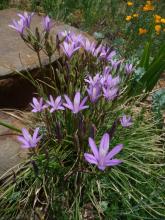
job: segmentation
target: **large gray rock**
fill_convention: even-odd
[[[33,69],[37,67],[38,65],[38,59],[35,52],[28,48],[21,38],[17,32],[7,25],[11,24],[12,19],[18,19],[17,13],[19,12],[15,9],[8,9],[0,11],[0,79],[5,78],[9,75],[15,71],[13,70],[22,71],[28,69]],[[67,25],[61,24],[57,22],[54,22],[54,27],[51,34],[55,36],[58,32],[66,30],[72,30],[76,32],[80,32],[78,30],[74,28]],[[37,27],[41,28],[41,20],[42,20],[41,16],[35,15],[34,14],[32,21],[32,28]],[[43,53],[42,55],[42,63],[45,64],[47,63],[47,58]],[[53,61],[59,58],[58,54],[55,54],[54,59]]]
[[[18,76],[14,75],[15,71],[26,72],[26,70],[30,71],[32,74],[36,72],[39,66],[38,59],[36,53],[29,49],[27,45],[23,41],[17,32],[8,26],[12,21],[12,19],[18,19],[17,12],[18,14],[18,10],[14,9],[8,9],[0,11],[0,108],[3,107],[18,107],[16,108],[24,107],[31,99],[34,89],[30,83]],[[80,31],[70,26],[59,23],[54,21],[54,26],[51,33],[55,38],[58,32],[68,30],[80,33]],[[41,23],[42,19],[40,15],[35,14],[32,19],[32,23],[31,27],[33,31],[35,27],[43,28],[42,27]],[[46,66],[48,62],[46,55],[42,54],[41,55],[42,64]],[[54,62],[59,59],[59,55],[55,52],[52,62]]]

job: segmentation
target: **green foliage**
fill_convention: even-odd
[[[137,76],[135,74],[135,79],[138,75],[139,80],[134,81],[129,92],[129,95],[138,95],[142,93],[143,91],[146,92],[150,92],[154,87],[157,83],[162,73],[164,72],[165,68],[165,44],[162,45],[157,53],[154,57],[153,59],[151,56],[151,49],[150,51],[151,46],[151,42],[147,42],[143,52],[143,54],[140,61],[138,70],[140,71]]]
[[[104,172],[97,171],[94,167],[91,166],[91,172],[87,170],[83,172],[82,170],[73,169],[75,156],[72,150],[74,144],[66,137],[65,144],[61,146],[57,141],[52,139],[46,142],[39,152],[37,152],[25,166],[23,163],[15,174],[15,181],[12,176],[8,178],[1,179],[0,204],[0,213],[1,219],[14,219],[18,216],[24,219],[28,219],[38,215],[44,219],[56,219],[63,220],[84,219],[85,215],[93,216],[94,219],[121,219],[125,218],[136,219],[160,219],[165,217],[164,206],[165,205],[163,195],[165,195],[164,186],[164,181],[161,174],[163,168],[164,149],[159,147],[159,130],[153,124],[151,118],[146,123],[144,113],[141,113],[134,118],[133,132],[129,129],[123,131],[121,128],[117,128],[116,134],[111,143],[113,147],[117,143],[124,143],[124,149],[121,157],[123,164],[118,168],[114,168],[108,169]],[[113,121],[110,118],[107,122],[107,129]],[[47,148],[47,154],[44,153]],[[103,132],[101,127],[100,133]],[[143,120],[138,119],[143,118]]]
[[[1,0],[0,3],[0,10],[7,8],[9,4],[9,0]]]
[[[152,98],[152,110],[154,114],[155,118],[155,121],[156,119],[158,125],[160,128],[163,127],[163,112],[165,109],[165,89],[161,89],[153,93]]]

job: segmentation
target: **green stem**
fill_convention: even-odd
[[[0,125],[1,125],[15,131],[21,133],[21,130],[11,125],[6,123],[7,122],[0,121]]]
[[[40,51],[38,50],[36,51],[39,63],[41,70],[42,68],[42,64],[40,55]]]

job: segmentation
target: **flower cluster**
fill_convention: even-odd
[[[89,107],[87,106],[85,106],[86,100],[87,102],[87,97],[83,98],[83,99],[80,103],[80,92],[76,92],[73,102],[71,100],[67,95],[64,95],[64,96],[66,103],[63,101],[61,96],[59,96],[55,98],[54,99],[52,95],[49,96],[49,100],[46,100],[46,101],[45,105],[43,102],[43,98],[40,98],[39,101],[34,97],[32,101],[34,102],[30,104],[33,107],[32,112],[40,112],[44,110],[45,108],[49,108],[50,113],[52,113],[58,110],[65,110],[65,108],[69,109],[75,114],[79,113],[80,111],[85,109]]]
[[[12,28],[15,30],[22,36],[24,34],[24,30],[26,29],[30,29],[32,18],[34,14],[34,13],[29,14],[26,12],[25,12],[22,14],[18,13],[17,15],[18,15],[20,19],[16,21],[15,19],[11,21],[13,23],[8,26]],[[49,32],[53,26],[52,20],[48,17],[50,16],[47,16],[43,18],[42,24],[45,32]]]
[[[97,74],[97,75],[92,78],[91,76],[87,76],[89,77],[84,80],[87,82],[89,86],[87,89],[88,94],[92,103],[96,102],[102,95],[102,92],[106,100],[110,101],[114,100],[117,96],[119,90],[118,85],[120,83],[120,79],[119,76],[114,77],[110,74],[111,68],[105,67],[105,68],[102,75]]]
[[[77,51],[81,48],[82,49],[84,49],[84,51],[91,54],[95,57],[99,58],[100,59],[104,59],[108,62],[110,62],[112,58],[116,55],[116,52],[112,50],[108,47],[101,44],[98,46],[95,41],[90,40],[86,37],[80,34],[77,35],[73,32],[68,32],[64,31],[66,32],[59,33],[59,37],[61,40],[63,36],[64,40],[62,44],[61,43],[61,47],[65,55],[70,59],[76,51]]]
[[[147,1],[143,8],[143,11],[153,11],[155,8],[153,4],[152,5],[152,1]]]
[[[11,25],[8,26],[12,28],[15,30],[20,34],[23,35],[23,33],[26,28],[30,28],[32,16],[35,14],[33,13],[29,14],[26,12],[23,13],[25,14],[17,14],[20,18],[20,20],[16,21],[15,19],[13,20]]]
[[[23,144],[22,148],[34,148],[38,146],[41,139],[44,135],[42,134],[47,131],[49,135],[58,136],[53,134],[51,129],[60,130],[64,129],[66,135],[72,131],[66,129],[68,122],[67,116],[69,119],[69,123],[73,123],[73,136],[77,135],[78,138],[89,138],[89,145],[94,155],[87,153],[87,149],[84,145],[85,141],[81,139],[79,142],[83,144],[82,149],[84,149],[81,153],[87,162],[96,165],[100,170],[104,170],[107,166],[114,166],[120,164],[122,161],[118,159],[114,159],[114,156],[121,151],[123,145],[118,145],[109,152],[109,139],[111,134],[106,131],[101,140],[99,148],[97,148],[94,140],[90,134],[91,124],[95,124],[96,126],[104,120],[99,116],[104,114],[104,111],[108,112],[106,106],[112,106],[108,103],[116,100],[120,93],[121,82],[122,83],[126,81],[124,80],[129,78],[134,70],[133,64],[123,64],[124,61],[116,59],[116,52],[108,46],[104,44],[98,44],[95,40],[90,40],[82,34],[77,34],[73,32],[65,32],[58,33],[58,44],[56,48],[63,56],[62,72],[59,76],[55,71],[56,76],[52,79],[59,90],[54,90],[54,95],[49,94],[48,98],[38,97],[40,98],[33,97],[31,105],[33,113],[37,114],[38,117],[42,119],[43,126],[47,127],[47,130],[37,127],[32,136],[25,127],[22,130],[22,135],[17,138]],[[36,37],[36,42],[33,46],[33,42],[29,41],[29,44],[37,53],[49,44],[49,33],[54,24],[48,16],[45,16],[42,21],[44,30],[44,34],[37,33],[39,36],[43,36],[43,41],[41,41],[37,44],[37,36],[33,35]],[[120,112],[115,120],[117,126],[119,124],[124,128],[130,127],[132,123],[131,117],[125,115],[121,117]],[[23,15],[19,15],[24,23],[25,27],[30,28],[30,24],[32,15],[25,14]],[[77,74],[74,67],[72,70],[72,63],[74,63],[74,57],[78,65],[81,64],[81,80]],[[48,118],[50,117],[54,125],[50,126]],[[50,59],[53,53],[46,53]],[[62,122],[60,129],[59,128],[59,117]],[[97,70],[93,69],[93,66],[99,66]],[[76,56],[77,53],[81,54],[83,56]],[[121,69],[124,74],[120,75]],[[30,18],[25,23],[25,19]],[[94,114],[90,110],[94,109]],[[22,37],[24,41],[26,36]],[[42,135],[39,136],[39,130]],[[41,42],[44,45],[40,46]],[[36,48],[37,45],[41,47]],[[58,77],[58,81],[56,82],[57,77]]]
[[[132,20],[132,24],[136,25],[135,24],[135,22],[139,20],[139,25],[137,22],[138,31],[139,35],[144,35],[148,32],[148,28],[147,27],[145,28],[141,26],[140,20],[147,19],[147,24],[149,20],[152,24],[153,22],[153,18],[150,13],[148,14],[145,13],[147,12],[151,12],[155,10],[155,6],[152,1],[146,1],[146,4],[144,6],[137,8],[136,7],[136,11],[138,11],[138,14],[137,12],[132,14],[132,10],[131,9],[131,14],[126,16],[125,19],[127,22],[131,22]],[[164,18],[157,14],[152,14],[154,17],[155,25],[154,29],[156,34],[159,35],[161,31],[165,31],[164,25],[165,23],[165,18]],[[135,4],[132,2],[127,2],[127,6],[132,6]],[[140,17],[140,19],[136,20],[134,19],[136,18]]]
[[[155,31],[157,35],[159,35],[161,31],[161,30],[165,31],[165,27],[164,29],[163,27],[165,23],[165,18],[163,18],[159,15],[155,15],[154,17],[155,21]]]

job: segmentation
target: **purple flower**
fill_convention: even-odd
[[[23,144],[22,147],[23,148],[32,148],[36,147],[39,141],[41,140],[42,136],[38,136],[39,128],[37,127],[34,131],[33,135],[32,137],[26,128],[22,128],[22,136],[18,136],[17,140],[18,138],[18,142],[19,141]]]
[[[63,51],[68,58],[70,59],[74,53],[78,50],[79,50],[80,47],[75,45],[72,41],[72,43],[67,43],[69,42],[64,41],[62,45],[61,44],[61,49],[62,47]]]
[[[23,32],[25,28],[30,28],[31,20],[31,19],[34,14],[34,13],[29,14],[26,12],[23,13],[25,14],[17,14],[20,18],[21,19],[17,21],[15,20],[16,19],[12,20],[12,24],[8,26],[14,29],[19,33],[22,35],[23,35]]]
[[[88,139],[89,145],[93,154],[86,153],[84,154],[85,160],[91,164],[95,164],[101,170],[105,170],[106,167],[111,166],[115,166],[121,163],[122,161],[118,159],[114,159],[112,158],[122,150],[123,146],[124,145],[120,144],[116,146],[110,151],[108,153],[109,147],[109,134],[107,133],[105,133],[102,138],[99,146],[99,150],[95,143],[95,141],[91,138]]]
[[[93,56],[98,57],[96,56],[100,55],[103,49],[103,45],[101,43],[96,49],[95,47],[93,51],[92,52]]]
[[[120,120],[121,125],[124,127],[130,127],[133,123],[132,124],[132,119],[129,115],[128,118],[125,114]]]
[[[82,47],[83,47],[85,51],[90,52],[91,52],[91,53],[95,50],[96,46],[95,42],[89,40],[89,39],[85,37],[80,41],[82,42],[80,42]]]
[[[16,20],[12,20],[12,24],[9,25],[9,27],[13,28],[15,30],[20,34],[23,35],[23,30],[24,32],[25,27],[23,19],[21,19],[17,21]]]
[[[88,83],[89,83],[89,85],[95,86],[96,84],[100,84],[100,76],[101,75],[97,74],[92,78],[91,76],[87,76],[89,77],[84,80],[84,81]]]
[[[29,104],[33,107],[33,108],[32,112],[36,112],[34,113],[38,112],[42,112],[43,109],[47,107],[43,104],[43,98],[40,98],[38,101],[37,98],[33,97],[32,101],[33,102]]]
[[[51,113],[55,111],[56,110],[65,110],[65,109],[62,105],[62,101],[61,96],[59,96],[54,100],[52,96],[50,94],[50,100],[46,101],[47,104],[46,105],[48,108],[50,106],[51,107],[50,112]]]
[[[45,32],[50,32],[50,31],[53,26],[52,20],[51,20],[49,16],[47,16],[43,18],[42,24]]]
[[[108,89],[110,88],[104,88],[103,86],[103,94],[105,98],[109,101],[111,101],[115,99],[117,97],[118,93],[118,88],[112,88]]]
[[[76,92],[73,103],[72,102],[68,96],[66,95],[64,95],[66,101],[67,102],[63,104],[65,107],[69,109],[75,114],[84,109],[88,108],[88,106],[85,106],[86,100],[87,102],[87,97],[85,97],[80,103],[80,92]]]
[[[126,64],[125,66],[125,70],[126,74],[130,75],[133,71],[134,69],[133,70],[133,65],[131,64]]]
[[[108,53],[110,49],[108,47],[102,46],[101,51],[99,57],[100,58],[106,58]]]
[[[103,76],[106,76],[110,73],[111,69],[109,66],[106,66],[103,70]]]
[[[107,78],[105,83],[108,89],[109,88],[116,87],[120,82],[120,77],[118,76],[113,78],[111,74],[109,74]]]
[[[31,21],[32,17],[34,14],[34,13],[29,14],[26,12],[25,12],[22,14],[18,13],[17,15],[23,20],[24,24],[25,27],[30,28]]]
[[[112,59],[116,54],[116,52],[115,51],[111,51],[106,58],[108,60],[106,61],[111,61]]]
[[[92,86],[94,85],[90,85],[90,86],[87,90],[89,97],[90,97],[90,101],[93,103],[97,101],[101,95],[101,89],[99,85],[97,83],[96,85]]]
[[[112,69],[116,70],[115,71],[120,67],[121,61],[122,60],[117,61],[115,60],[111,60]]]
[[[76,44],[74,45],[76,46],[81,47],[81,43],[83,40],[84,39],[83,35],[79,34],[78,35],[73,32],[71,32],[67,37],[69,42],[72,43]]]

